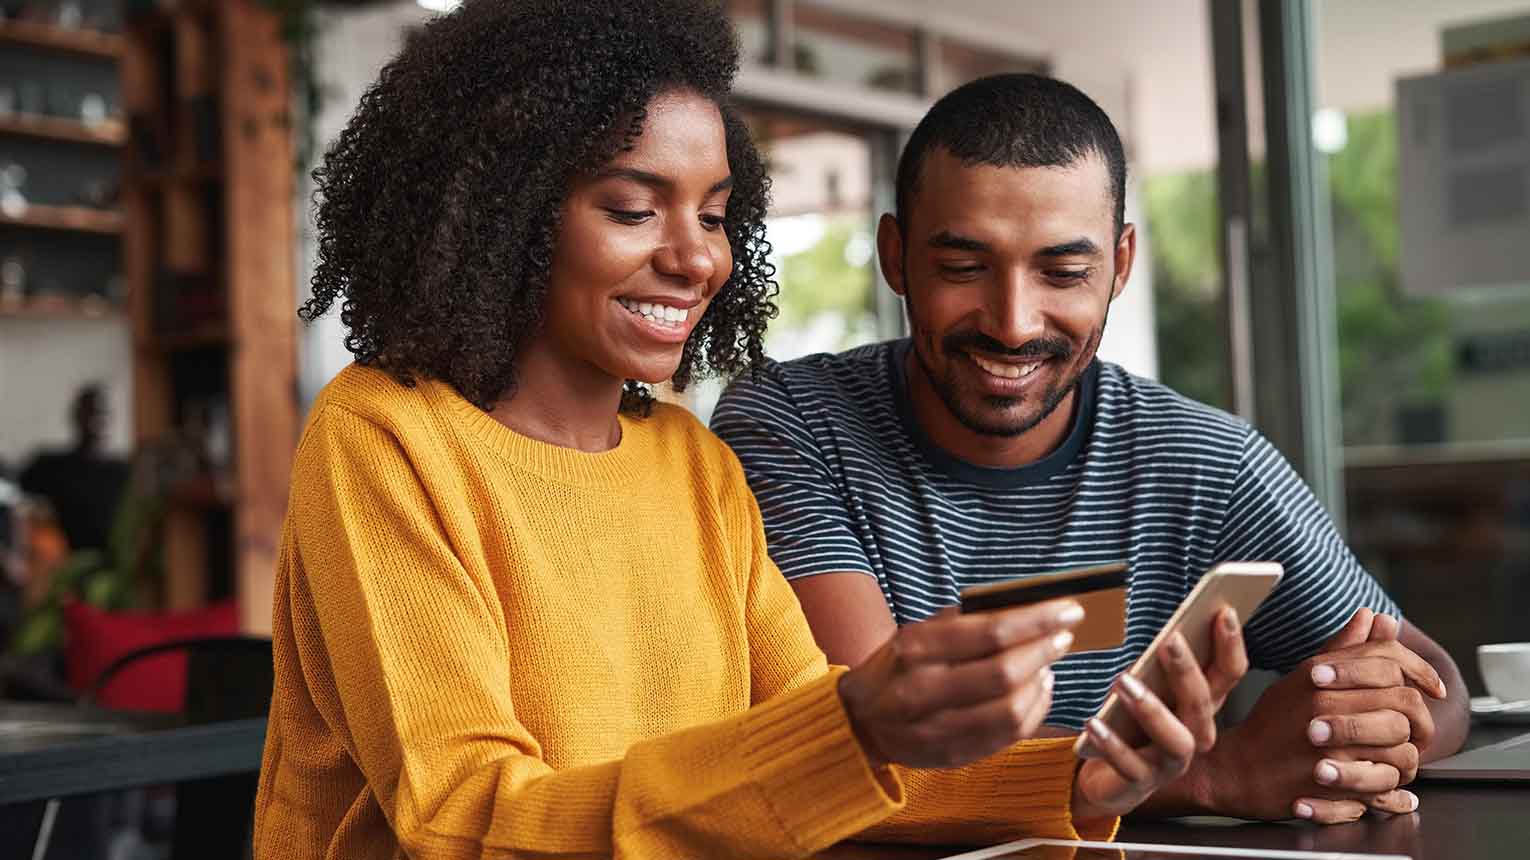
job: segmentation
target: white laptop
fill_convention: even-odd
[[[1530,781],[1530,732],[1498,743],[1473,749],[1420,766],[1418,778],[1445,781]]]

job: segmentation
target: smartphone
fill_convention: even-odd
[[[1158,651],[1175,631],[1182,633],[1198,663],[1204,667],[1212,656],[1213,624],[1224,607],[1235,609],[1241,622],[1246,622],[1283,577],[1283,566],[1268,562],[1223,562],[1204,574],[1167,623],[1128,671],[1172,707],[1172,697],[1167,677],[1157,656]],[[1133,747],[1144,745],[1146,737],[1116,692],[1111,691],[1097,716],[1111,730]],[[1085,758],[1097,755],[1087,734],[1081,734],[1074,746],[1076,754]]]
[[[960,594],[960,609],[962,613],[990,611],[1063,597],[1073,597],[1084,609],[1085,617],[1073,630],[1075,639],[1068,653],[1106,649],[1120,646],[1125,640],[1126,603],[1128,566],[1124,561],[1105,565],[1022,578],[964,589]]]

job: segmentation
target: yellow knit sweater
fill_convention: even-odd
[[[790,589],[767,557],[759,513],[732,452],[682,409],[660,405],[648,419],[621,418],[621,443],[608,453],[588,454],[538,442],[510,431],[439,382],[407,389],[379,371],[352,366],[326,387],[312,410],[297,456],[277,578],[274,627],[276,681],[256,807],[256,858],[726,858],[803,856],[872,828],[864,839],[983,842],[1028,835],[1076,836],[1067,807],[1075,764],[1068,739],[1028,742],[960,771],[871,770],[852,733],[835,682]],[[1115,822],[1095,822],[1093,836],[1109,836]]]

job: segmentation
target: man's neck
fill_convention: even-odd
[[[1066,440],[1073,425],[1078,401],[1076,386],[1068,392],[1063,401],[1037,425],[1019,435],[1007,437],[975,432],[957,419],[934,388],[921,362],[910,347],[905,358],[905,375],[913,417],[932,444],[955,458],[974,465],[990,468],[1019,468],[1039,461],[1057,449]]]

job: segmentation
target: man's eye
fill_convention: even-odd
[[[980,265],[952,265],[942,264],[937,267],[941,273],[950,276],[959,277],[975,275],[983,269]]]
[[[619,223],[631,225],[641,224],[656,214],[651,210],[633,210],[607,209],[608,217]]]
[[[1089,268],[1083,269],[1061,270],[1051,270],[1046,273],[1048,277],[1056,281],[1066,283],[1076,283],[1086,281],[1092,274],[1093,270]]]

